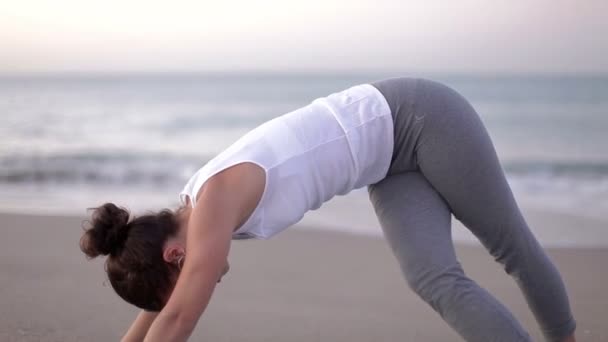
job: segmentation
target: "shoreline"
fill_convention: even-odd
[[[566,212],[555,209],[537,207],[524,201],[519,201],[520,209],[530,228],[543,247],[548,248],[608,248],[608,219],[571,212]],[[300,222],[286,230],[300,230],[302,226],[307,230],[312,230],[322,232],[337,232],[359,236],[378,238],[383,238],[382,231],[368,199],[355,196],[337,196],[325,203],[320,209],[308,212]],[[42,216],[63,218],[78,217],[86,218],[86,210],[82,208],[80,215],[73,210],[68,210],[63,207],[7,207],[0,204],[0,215]],[[452,230],[454,243],[473,246],[481,246],[475,236],[452,215]],[[133,215],[138,215],[148,211],[154,206],[127,206]],[[172,205],[157,205],[156,208],[167,207],[172,208]],[[133,203],[133,201],[123,201],[127,203]]]
[[[213,298],[190,340],[235,341],[338,341],[456,341],[461,340],[427,304],[421,301],[407,286],[386,242],[381,238],[314,229],[299,225],[265,241],[242,240],[233,242],[230,256],[231,270],[217,288]],[[122,301],[107,282],[103,268],[103,259],[87,260],[77,245],[82,232],[81,224],[85,217],[75,216],[38,216],[0,213],[0,223],[4,236],[0,243],[0,302],[6,313],[0,320],[0,341],[97,341],[118,340],[129,326],[139,310]],[[608,274],[602,271],[608,261],[608,248],[579,248],[561,247],[545,249],[562,274],[578,325],[577,340],[590,342],[608,339],[608,327],[604,324],[608,313],[608,298],[604,295],[608,284]],[[456,243],[458,258],[468,275],[504,303],[537,341],[542,340],[534,319],[516,285],[481,247]]]

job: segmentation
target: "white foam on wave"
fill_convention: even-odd
[[[75,189],[57,186],[51,187],[41,187],[34,184],[27,186],[3,185],[0,189],[0,211],[30,214],[88,215],[86,209],[107,202],[112,202],[132,210],[134,214],[166,208],[177,208],[179,204],[177,194],[181,189],[166,189],[162,191],[149,189],[136,189],[120,186],[110,186],[102,187],[82,186]],[[608,246],[608,222],[598,211],[598,205],[581,210],[570,200],[548,196],[532,196],[528,193],[523,193],[515,188],[514,194],[531,229],[544,246],[553,247],[575,247]],[[377,237],[382,237],[382,231],[368,197],[365,188],[356,190],[345,196],[337,196],[317,210],[307,213],[295,229],[311,229],[330,230]],[[470,244],[479,244],[476,238],[453,217],[453,237],[456,242]]]

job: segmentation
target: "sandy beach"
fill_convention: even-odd
[[[231,271],[217,288],[213,299],[192,337],[191,341],[350,341],[460,341],[459,337],[424,303],[409,290],[384,239],[298,227],[287,231],[268,241],[234,241],[230,259]],[[106,281],[101,259],[88,262],[78,248],[83,217],[37,216],[0,213],[0,225],[3,236],[0,242],[0,341],[118,341],[139,310],[121,301]],[[564,277],[578,325],[577,341],[608,341],[608,297],[605,292],[608,287],[608,248],[553,248],[547,250]],[[457,245],[458,254],[466,272],[507,305],[538,342],[543,340],[517,286],[481,247]]]

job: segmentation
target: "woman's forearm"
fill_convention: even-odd
[[[132,324],[125,335],[121,340],[121,342],[139,342],[143,341],[150,327],[158,315],[158,312],[149,312],[142,310],[138,315],[136,319]]]

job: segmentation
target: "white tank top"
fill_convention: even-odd
[[[265,188],[257,206],[247,220],[233,234],[234,239],[252,238],[267,239],[299,221],[307,211],[317,209],[324,203],[336,195],[345,195],[354,189],[378,182],[387,175],[393,151],[393,122],[389,106],[382,94],[371,84],[361,84],[316,100],[308,105],[264,123],[243,136],[207,163],[192,176],[180,194],[180,201],[185,205],[187,196],[194,208],[198,191],[210,177],[231,166],[244,162],[253,162],[266,171]]]

